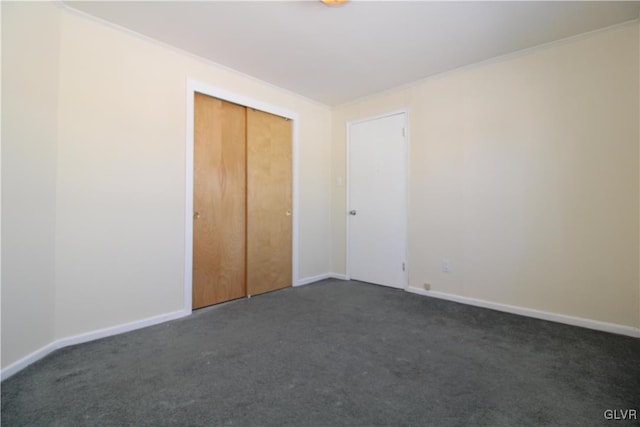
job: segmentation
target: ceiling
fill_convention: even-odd
[[[327,105],[334,106],[460,67],[541,44],[639,18],[640,2],[499,2],[353,1],[339,7],[328,7],[318,1],[230,1],[186,2],[66,1],[67,6],[95,16]]]

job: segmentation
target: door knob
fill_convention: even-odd
[[[199,212],[195,212],[193,216],[194,219],[196,219],[200,218],[200,216]]]
[[[348,212],[350,213],[349,214],[353,216],[357,215],[356,214],[356,210],[352,210]]]
[[[291,216],[292,212],[291,214],[291,211],[286,211],[286,216]]]

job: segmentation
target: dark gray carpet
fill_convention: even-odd
[[[605,421],[605,409],[637,409],[640,418],[640,340],[527,318],[406,293],[398,290],[354,282],[325,281],[312,285],[280,291],[201,310],[187,318],[105,339],[59,350],[2,383],[2,426],[79,426],[210,425],[221,426],[470,426],[539,426],[640,425],[639,421]]]

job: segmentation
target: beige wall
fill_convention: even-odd
[[[48,344],[53,340],[54,328],[55,209],[58,79],[59,32],[58,21],[59,9],[49,4],[20,4],[2,2],[2,264],[2,350],[1,357],[3,366]]]
[[[63,337],[183,308],[184,272],[185,128],[186,80],[190,78],[299,113],[300,145],[300,277],[324,274],[329,268],[330,197],[329,176],[330,148],[327,143],[330,130],[330,113],[329,109],[194,58],[137,38],[70,13],[64,13],[62,22],[60,72],[60,137],[58,163],[56,337]]]
[[[40,108],[51,116],[28,118],[32,121],[14,129],[15,139],[34,138],[33,147],[16,154],[13,174],[3,181],[3,205],[11,197],[22,200],[2,221],[22,227],[6,237],[17,244],[28,226],[43,229],[35,244],[42,245],[43,269],[19,273],[30,281],[8,271],[3,278],[3,368],[55,339],[60,339],[180,310],[184,307],[184,237],[186,106],[186,83],[188,78],[270,104],[299,114],[300,254],[299,275],[301,279],[329,272],[330,262],[330,135],[331,112],[329,108],[178,51],[113,28],[61,8],[39,25],[33,25],[36,12],[23,4],[15,4],[13,16],[3,16],[4,23],[11,21],[10,37],[3,37],[3,48],[23,56],[27,40],[13,37],[22,29],[29,29],[35,44],[48,40],[32,52],[38,69],[35,75],[18,76],[23,88],[46,74],[46,88],[33,87],[33,97],[25,98],[17,88],[2,99],[10,111],[32,111],[37,101],[55,99]],[[21,243],[19,253],[6,246],[3,262],[32,267],[34,255],[26,252],[28,243]],[[37,179],[22,169],[39,160]],[[28,308],[35,294],[42,294],[42,304]],[[54,38],[48,30],[60,27]],[[36,140],[40,133],[47,135],[47,139]],[[27,218],[18,218],[25,210]],[[42,326],[30,326],[37,320]],[[15,74],[22,63],[16,63]]]
[[[338,108],[334,113],[333,178],[345,175],[345,122],[404,107],[410,108],[410,210],[409,217],[410,286],[419,287],[429,281],[435,291],[629,326],[640,327],[640,293],[638,287],[638,24],[633,24],[567,41],[424,81],[416,86],[391,92]],[[333,270],[340,273],[345,271],[344,257],[345,189],[334,186],[333,207]],[[443,257],[451,260],[453,271],[447,275],[440,270]]]
[[[333,179],[345,174],[345,122],[405,107],[410,108],[410,198],[409,219],[410,285],[416,288],[429,281],[434,291],[634,327],[640,327],[639,255],[639,146],[638,23],[633,23],[443,75],[402,90],[392,91],[335,109],[333,120]],[[333,186],[333,271],[345,272],[344,252],[346,207],[344,187]],[[442,259],[451,259],[452,273],[442,273]]]
[[[349,121],[404,107],[410,107],[410,284],[417,287],[428,280],[436,291],[631,326],[640,327],[639,75],[640,41],[637,23],[557,44],[433,78],[406,89],[386,93],[333,110],[167,47],[131,35],[47,3],[4,3],[2,10],[2,368],[56,340],[178,310],[183,307],[185,162],[185,97],[187,77],[299,113],[300,119],[300,278],[344,270],[345,186],[337,186],[337,177],[345,177],[345,124]],[[450,258],[453,272],[441,273],[441,259]]]

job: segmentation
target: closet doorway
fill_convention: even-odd
[[[233,103],[193,91],[193,207],[192,230],[192,308],[195,309],[246,296],[256,295],[292,285],[292,232],[293,228],[292,185],[292,121],[284,117]]]

